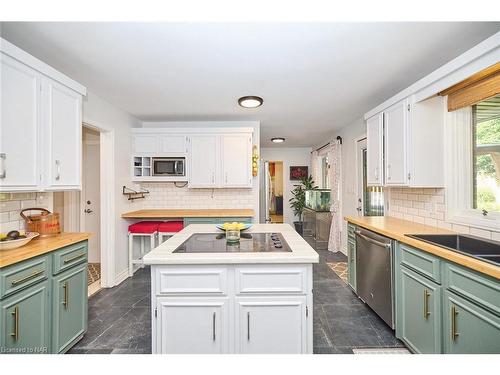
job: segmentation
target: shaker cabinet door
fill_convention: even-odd
[[[367,184],[370,186],[381,186],[384,184],[383,165],[383,133],[384,129],[383,118],[383,113],[380,113],[367,120]]]
[[[1,301],[0,320],[1,327],[0,346],[1,353],[48,353],[50,340],[49,323],[49,284],[47,280],[38,284]]]
[[[245,188],[252,188],[252,156],[251,152],[252,146],[252,137],[248,134],[235,134],[233,135],[221,135],[221,142],[222,164],[222,179],[221,183],[222,187]]]
[[[219,140],[217,135],[194,135],[190,137],[190,158],[189,181],[189,188],[210,188],[217,187],[219,182],[218,173],[219,170],[218,165],[220,161],[218,156],[219,154]]]
[[[384,111],[385,167],[385,184],[400,186],[408,185],[408,171],[407,167],[408,163],[408,135],[409,127],[408,104],[408,100],[403,100]]]
[[[52,318],[52,353],[59,353],[67,349],[69,344],[73,342],[86,331],[87,325],[87,262],[79,266],[71,269],[57,276],[53,279]]]
[[[39,179],[38,145],[39,93],[39,79],[36,71],[0,52],[1,62],[0,83],[1,81],[0,106],[0,191],[9,191],[36,190]]]
[[[42,115],[44,167],[47,189],[81,189],[81,182],[82,106],[82,99],[81,95],[66,87],[46,77],[42,83]]]
[[[223,298],[214,299],[190,298],[166,298],[157,298],[157,304],[159,324],[157,324],[157,335],[158,339],[157,348],[157,354],[218,354],[227,353],[229,349],[228,312],[227,299]]]
[[[282,298],[275,296],[271,297],[252,297],[236,299],[236,332],[236,353],[255,354],[295,354],[306,353],[307,348],[306,331],[306,297],[304,296]]]
[[[400,289],[398,299],[398,325],[397,323],[398,336],[417,353],[424,353],[428,354],[441,353],[442,349],[441,338],[441,286],[401,266],[399,276],[400,278]]]

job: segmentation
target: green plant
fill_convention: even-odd
[[[293,210],[295,215],[299,217],[299,222],[302,222],[302,218],[303,212],[305,205],[305,190],[312,190],[317,189],[317,186],[313,186],[315,185],[312,175],[308,177],[304,177],[300,180],[300,184],[294,185],[294,189],[291,192],[293,197],[289,199],[290,206]]]

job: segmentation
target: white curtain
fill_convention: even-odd
[[[328,250],[333,252],[337,252],[341,250],[341,212],[340,208],[341,182],[341,145],[338,141],[332,144],[328,154],[328,159],[330,166],[330,176],[331,198],[331,206],[330,210],[332,217],[330,233],[329,237]]]
[[[311,154],[311,174],[315,183],[318,184],[319,171],[318,168],[318,151],[312,151]]]

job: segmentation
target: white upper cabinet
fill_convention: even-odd
[[[0,153],[0,191],[11,191],[36,190],[39,183],[39,166],[37,154],[38,146],[38,122],[39,100],[39,77],[36,71],[6,55],[1,54],[1,71],[0,75],[1,87]]]
[[[384,182],[384,177],[383,173],[384,169],[383,162],[383,150],[384,132],[383,113],[374,116],[367,120],[367,184],[370,186],[381,186]]]
[[[84,87],[1,38],[1,73],[0,77],[1,85],[0,162],[0,191],[6,192],[81,189],[81,150],[82,98],[86,91]]]
[[[132,147],[134,154],[147,155],[158,154],[160,147],[160,139],[158,134],[134,134],[132,138]]]
[[[407,164],[408,166],[408,138],[409,118],[408,114],[409,110],[408,101],[404,100],[387,109],[384,113],[385,165],[385,185],[407,186],[409,182]]]
[[[163,135],[160,139],[160,152],[169,155],[183,155],[187,153],[187,136],[183,135]]]
[[[248,134],[230,134],[221,136],[222,170],[222,176],[221,187],[247,188],[252,188],[252,158],[252,137]]]
[[[59,189],[81,189],[81,148],[82,98],[80,94],[46,77],[42,82],[42,116],[44,169],[46,180],[46,188],[52,190]]]
[[[219,135],[194,135],[190,136],[190,147],[189,158],[190,162],[189,175],[189,188],[214,188],[218,186],[220,180],[219,173],[220,157],[219,159],[220,151]]]

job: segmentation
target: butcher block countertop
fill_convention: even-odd
[[[401,242],[442,258],[498,279],[500,279],[500,267],[490,263],[453,251],[415,239],[405,236],[405,234],[437,234],[456,233],[449,230],[430,226],[390,217],[355,217],[349,216],[344,219],[351,223]]]
[[[91,233],[71,233],[67,232],[53,237],[37,238],[31,241],[27,244],[21,247],[15,249],[0,251],[0,268],[4,267],[56,250],[66,246],[86,240],[91,237]]]
[[[122,218],[142,219],[153,218],[181,218],[188,217],[186,218],[197,217],[254,217],[254,209],[144,209],[135,211],[127,212],[122,214]]]

